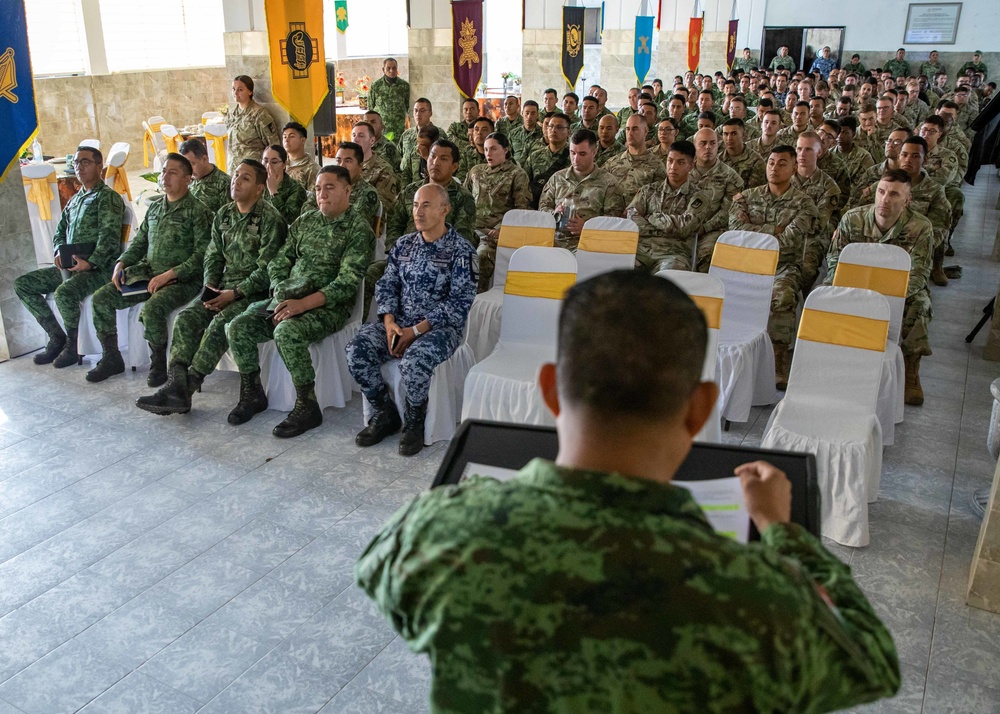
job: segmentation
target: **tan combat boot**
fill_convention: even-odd
[[[775,363],[776,388],[780,391],[786,391],[789,376],[790,364],[789,345],[773,343]]]
[[[943,269],[944,251],[944,247],[942,245],[934,251],[932,269],[930,276],[931,282],[938,286],[948,286],[949,280]]]
[[[924,397],[919,378],[919,367],[921,358],[918,354],[914,356],[904,356],[905,377],[904,398],[904,403],[908,405],[918,406],[922,405],[924,401]]]

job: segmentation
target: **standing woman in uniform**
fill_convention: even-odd
[[[248,158],[261,161],[264,149],[272,144],[280,144],[281,139],[274,120],[267,110],[253,100],[254,84],[252,79],[244,74],[234,78],[232,90],[233,96],[238,106],[227,115],[229,146],[229,173],[232,174],[241,161]]]

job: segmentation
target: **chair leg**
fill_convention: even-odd
[[[723,430],[724,432],[728,432],[730,430],[731,422],[727,419],[723,418]]]

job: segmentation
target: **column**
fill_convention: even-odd
[[[0,262],[5,267],[0,272],[0,361],[34,351],[44,346],[46,339],[45,334],[14,293],[14,280],[19,276],[37,268],[33,242],[21,172],[15,165],[0,185]]]
[[[451,9],[448,0],[410,0],[410,27],[408,31],[408,65],[411,102],[423,96],[432,102],[434,114],[432,121],[443,133],[451,123],[461,119],[461,104],[462,96],[454,82],[452,62],[452,30]]]
[[[541,107],[544,91],[548,88],[555,88],[561,100],[562,95],[571,90],[562,74],[561,64],[562,42],[562,14],[563,0],[525,0],[525,10],[522,55],[522,100],[531,99],[538,101]],[[588,76],[588,81],[596,79]],[[581,76],[587,72],[585,68]]]

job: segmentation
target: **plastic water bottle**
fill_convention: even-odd
[[[32,148],[33,160],[34,163],[43,163],[44,159],[40,142],[36,136],[32,144]]]

